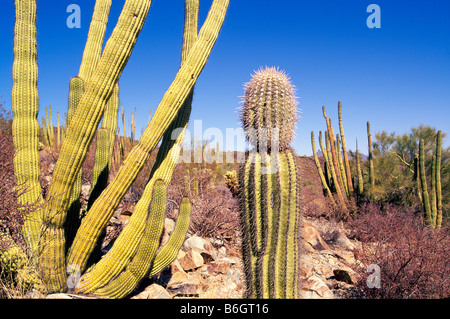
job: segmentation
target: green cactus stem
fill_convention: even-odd
[[[43,201],[39,180],[40,172],[38,146],[39,148],[39,125],[37,118],[39,107],[39,99],[37,85],[38,77],[36,31],[36,0],[22,0],[15,2],[15,10],[16,18],[14,30],[14,51],[12,99],[13,122],[12,127],[15,152],[14,157],[14,167],[17,186],[21,184],[25,191],[18,198],[18,203],[22,205],[37,204],[34,210],[25,217],[23,228],[23,234],[28,244],[33,250],[37,250],[41,232],[41,208]]]
[[[436,225],[437,229],[440,229],[442,225],[442,193],[441,178],[441,174],[442,140],[442,133],[440,129],[437,134],[436,141],[436,162],[435,166],[436,176],[436,192],[437,214],[437,218]]]
[[[346,176],[345,167],[342,156],[341,152],[341,148],[340,143],[341,145],[339,134],[336,134],[336,153],[337,161],[339,169],[340,178],[342,182],[342,186],[347,198],[350,198],[350,192],[348,189],[348,185],[346,182]]]
[[[119,201],[124,195],[127,188],[132,183],[143,166],[148,155],[156,146],[158,142],[173,120],[191,91],[211,51],[223,22],[229,1],[225,0],[215,0],[212,5],[207,17],[185,61],[181,67],[174,81],[162,99],[149,125],[144,131],[138,143],[132,150],[116,175],[91,208],[88,214],[92,214],[91,219],[84,225],[82,224],[76,238],[69,257],[73,264],[80,265],[80,269],[85,264],[86,256],[89,256],[96,239],[110,218]]]
[[[239,175],[241,191],[241,225],[243,237],[243,257],[245,269],[247,286],[247,297],[254,298],[297,298],[297,276],[298,248],[296,236],[296,229],[298,221],[298,194],[297,171],[291,151],[287,150],[279,153],[276,159],[266,154],[261,156],[257,153],[249,156],[245,164],[241,168]],[[273,166],[278,166],[278,170],[272,170]]]
[[[342,116],[342,110],[341,101],[338,101],[338,114],[339,122],[340,134],[342,142],[342,146],[343,158],[345,166],[345,173],[347,184],[347,188],[349,191],[348,195],[350,200],[352,198],[353,186],[351,171],[348,156],[346,142],[344,132]]]
[[[370,130],[370,123],[371,122],[367,121],[367,126],[368,146],[368,153],[369,173],[369,194],[371,194],[375,185],[374,169],[373,156],[372,136]]]
[[[317,155],[315,144],[314,132],[312,130],[311,132],[311,141],[314,159],[316,166],[318,170],[319,176],[321,180],[322,186],[324,193],[326,193],[328,197],[332,202],[333,206],[335,206],[336,205],[324,174],[322,168],[321,163],[320,165],[319,159]]]
[[[326,148],[325,148],[323,144],[322,131],[319,131],[319,143],[322,154],[322,155],[324,158],[325,163],[324,167],[325,171],[325,175],[327,182],[328,185],[331,191],[335,190],[334,189],[333,180],[331,174],[330,161],[328,157],[328,152]]]
[[[331,162],[329,166],[331,173],[331,174],[333,181],[334,188],[338,196],[339,202],[341,207],[345,210],[346,210],[346,206],[344,198],[338,177],[339,171],[335,171],[335,165]],[[330,139],[328,134],[325,134],[326,149],[328,154],[328,158],[331,159],[333,158],[332,149]]]
[[[426,175],[425,168],[425,160],[424,145],[424,141],[422,138],[419,143],[419,168],[422,191],[423,206],[427,222],[431,225],[433,224],[432,220],[431,209],[427,187]]]
[[[329,159],[331,162],[330,166],[334,166],[332,168],[334,171],[336,176],[333,176],[334,181],[336,190],[338,194],[343,187],[342,181],[340,176],[340,172],[336,149],[335,137],[334,130],[332,125],[331,120],[326,114],[325,106],[322,106],[322,111],[326,122],[327,128],[327,134],[325,137],[326,139],[328,135],[329,144],[326,145],[330,147]]]
[[[361,156],[358,149],[358,142],[356,139],[356,159],[357,179],[357,188],[358,200],[362,198],[363,197],[364,189],[364,184],[361,166]]]
[[[431,218],[432,224],[431,224],[433,228],[436,228],[437,216],[437,212],[436,191],[436,154],[433,154],[432,158],[431,167],[431,184],[429,196],[430,198]]]
[[[245,86],[245,95],[240,117],[248,138],[255,148],[247,157],[245,163],[240,166],[239,176],[240,219],[242,238],[242,251],[246,280],[246,296],[252,298],[293,298],[298,297],[297,281],[298,277],[298,245],[297,241],[299,213],[299,194],[298,169],[294,160],[295,156],[289,145],[292,140],[297,118],[297,112],[293,86],[285,74],[272,67],[257,72]],[[279,139],[272,139],[275,135]],[[278,143],[279,149],[274,143]]]
[[[88,35],[79,70],[78,75],[80,78],[87,82],[94,71],[101,56],[106,28],[108,22],[111,4],[112,4],[112,0],[96,0],[92,17],[88,33]]]
[[[70,190],[85,158],[90,144],[103,114],[106,101],[118,80],[136,42],[137,37],[143,25],[152,1],[127,0],[120,15],[116,26],[113,31],[94,72],[86,83],[85,91],[69,124],[66,138],[62,146],[59,158],[56,163],[53,178],[47,195],[54,200],[48,202],[44,211],[44,222],[46,226],[47,238],[50,242],[45,250],[45,254],[49,254],[43,260],[53,259],[58,262],[55,264],[44,262],[41,268],[44,281],[48,284],[50,292],[64,290],[66,286],[66,274],[64,252],[64,224],[69,203]],[[62,240],[62,244],[54,241]]]
[[[420,180],[420,173],[419,158],[419,154],[416,153],[415,155],[414,162],[414,178],[416,190],[416,193],[419,199],[420,203],[424,202],[423,201],[422,194],[422,190]]]

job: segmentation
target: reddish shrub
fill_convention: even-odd
[[[422,219],[410,212],[404,212],[401,207],[391,206],[386,206],[384,211],[374,204],[368,204],[362,208],[361,214],[347,224],[352,228],[353,236],[361,241],[363,247],[356,252],[356,258],[363,263],[357,270],[361,278],[352,293],[352,297],[365,298],[380,298],[385,299],[446,298],[450,297],[450,279],[448,275],[450,266],[450,234],[449,229],[444,228],[437,232],[423,223]],[[381,284],[379,288],[370,288],[367,282],[368,276],[373,274],[366,272],[369,265],[379,265],[381,273]]]

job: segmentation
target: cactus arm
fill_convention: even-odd
[[[425,216],[427,221],[431,226],[432,224],[431,213],[431,209],[429,199],[429,194],[428,194],[426,177],[425,168],[425,160],[424,145],[424,141],[422,138],[419,143],[419,168],[422,191],[423,207],[425,212]]]
[[[71,190],[69,201],[69,206],[65,223],[66,251],[72,243],[80,223],[80,212],[81,204],[79,199],[80,197],[82,182],[82,169],[80,169]],[[80,77],[76,76],[71,78],[69,85],[68,107],[66,123],[65,124],[66,128],[67,128],[75,112],[79,102],[84,92],[84,80]]]
[[[345,168],[341,152],[340,143],[341,145],[339,134],[336,134],[336,153],[337,161],[339,169],[340,178],[342,182],[342,186],[347,198],[350,198],[350,194],[348,189],[348,185],[346,182],[346,175]]]
[[[360,153],[359,155],[358,144],[356,140],[356,165],[357,169],[358,187],[358,196],[361,198],[363,195],[364,190],[364,186],[363,175],[362,176]]]
[[[151,202],[148,215],[145,222],[145,228],[139,243],[139,248],[126,268],[121,274],[106,285],[94,292],[101,296],[107,296],[111,298],[122,298],[131,292],[138,283],[145,275],[150,267],[154,256],[157,250],[164,225],[164,218],[166,207],[167,188],[165,182],[161,180],[157,180],[154,185]]]
[[[65,245],[53,244],[53,240],[64,240],[63,227],[69,203],[70,191],[83,161],[87,154],[88,149],[104,110],[105,100],[110,94],[132,52],[133,47],[141,30],[150,7],[151,1],[127,0],[120,15],[116,25],[93,74],[86,83],[85,91],[74,114],[73,118],[70,122],[65,140],[62,146],[59,158],[56,164],[53,177],[48,194],[48,198],[52,198],[45,207],[43,218],[48,235],[45,239],[49,241],[48,247],[58,248],[59,250],[46,249],[47,255],[43,260],[42,274],[49,287],[49,292],[65,290],[66,280],[64,262],[61,263],[62,267],[53,267],[51,260],[45,261],[47,257],[58,261],[64,261],[64,250],[60,249]]]
[[[437,215],[436,191],[436,154],[433,154],[432,158],[431,167],[431,183],[430,194],[431,218],[431,224],[434,229],[436,227]]]
[[[333,179],[336,192],[338,196],[340,204],[344,208],[346,207],[344,199],[339,182],[338,181],[337,172],[333,163],[329,163],[331,164],[329,166],[331,171],[331,175]],[[328,135],[326,133],[325,138],[327,147],[326,148],[328,154],[328,158],[332,158],[333,156],[331,152],[332,152],[332,150],[330,140]]]
[[[92,17],[88,33],[88,35],[79,70],[78,75],[81,78],[86,81],[88,80],[94,71],[97,64],[100,58],[102,50],[106,28],[108,21],[110,9],[113,0],[96,0]]]
[[[325,176],[327,181],[331,191],[332,189],[332,179],[330,166],[330,162],[328,158],[328,153],[326,149],[323,144],[322,131],[319,131],[319,138],[318,136],[320,148],[325,161],[325,167],[324,165],[325,171]],[[325,135],[327,134],[325,131]]]
[[[39,143],[39,125],[37,118],[39,107],[39,100],[37,84],[38,80],[38,74],[36,40],[36,0],[15,0],[15,7],[16,20],[14,30],[14,59],[12,76],[13,80],[12,95],[12,102],[13,120],[12,127],[15,152],[14,159],[14,168],[17,185],[22,185],[27,191],[18,197],[19,204],[43,204],[39,179],[40,172],[38,147]],[[27,242],[33,250],[37,249],[40,233],[41,210],[36,205],[36,209],[25,217],[23,229],[23,234]]]
[[[311,141],[314,159],[322,184],[322,187],[324,191],[333,203],[333,206],[335,206],[335,203],[330,190],[326,181],[325,176],[322,170],[317,154],[315,144],[314,133],[315,132],[311,131]]]
[[[114,87],[113,91],[110,96],[106,105],[104,116],[102,122],[102,128],[108,129],[109,135],[109,158],[112,159],[113,153],[116,133],[118,124],[117,123],[119,104],[119,86],[117,83]],[[111,166],[111,160],[109,160],[108,163],[108,171]]]
[[[100,128],[97,133],[97,142],[95,154],[95,159],[93,171],[92,184],[91,192],[89,196],[88,205],[88,211],[92,204],[100,194],[107,185],[109,172],[108,165],[110,158],[109,153],[110,145],[110,132],[104,128]]]
[[[71,250],[74,254],[69,254],[69,259],[71,263],[79,265],[85,264],[85,254],[90,252],[97,237],[105,226],[115,208],[142,168],[148,155],[155,147],[183,104],[203,68],[216,40],[224,19],[229,0],[215,0],[195,42],[185,62],[180,69],[171,85],[161,101],[149,125],[143,133],[138,143],[132,150],[115,177],[93,205],[89,213],[90,215],[81,226]]]
[[[148,275],[149,277],[153,276],[157,274],[161,271],[167,266],[174,261],[177,256],[179,250],[183,244],[185,239],[186,234],[189,227],[190,221],[191,207],[190,202],[188,197],[184,197],[180,206],[180,212],[176,222],[174,230],[167,242],[159,251],[155,257]]]
[[[442,197],[441,174],[441,159],[442,149],[441,151],[442,145],[442,134],[440,129],[437,134],[436,143],[436,192],[437,214],[437,218],[436,225],[437,229],[440,229],[442,224]]]
[[[370,130],[370,124],[367,120],[367,131],[368,141],[368,145],[369,159],[368,157],[369,165],[369,183],[370,187],[369,188],[369,192],[373,191],[372,190],[375,185],[374,172],[373,156],[372,137]]]
[[[342,110],[341,101],[338,101],[338,110],[339,126],[342,143],[343,158],[345,166],[345,173],[347,184],[347,188],[349,191],[349,198],[353,197],[352,196],[353,188],[353,184],[352,180],[350,167],[347,150],[346,142],[344,132],[342,116]]]

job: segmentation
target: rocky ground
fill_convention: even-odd
[[[241,255],[237,249],[228,246],[221,239],[203,238],[189,234],[176,260],[159,275],[145,280],[130,298],[135,299],[209,298],[222,299],[236,299],[243,298],[245,286]],[[346,291],[351,288],[357,277],[351,267],[357,262],[352,250],[358,246],[358,242],[348,239],[342,224],[335,224],[324,220],[310,219],[306,218],[301,229],[302,250],[300,268],[301,292],[301,298],[308,299],[328,299],[343,298]],[[57,298],[79,299],[84,297],[71,294],[53,294],[45,297],[50,299]],[[172,220],[166,219],[166,236],[170,234],[174,224]]]
[[[175,261],[157,276],[144,280],[138,288],[129,298],[134,299],[181,298],[243,298],[245,286],[241,252],[237,245],[231,246],[225,241],[215,238],[201,238],[194,234],[189,234]],[[353,252],[359,245],[357,241],[349,239],[344,224],[331,221],[332,219],[320,217],[311,217],[311,214],[305,214],[302,221],[301,232],[300,293],[302,299],[327,299],[344,298],[347,290],[351,289],[357,277],[352,268],[357,262]],[[302,187],[303,204],[307,210],[322,211],[327,210],[314,162],[310,157],[298,157]],[[126,225],[132,213],[132,209],[119,209],[110,222],[110,233]],[[71,294],[55,294],[41,297],[52,299],[65,298],[69,299],[90,298]],[[164,240],[171,234],[175,221],[166,218]],[[82,196],[87,198],[90,191],[90,185],[86,184],[82,188]],[[44,176],[44,183],[50,181],[50,176]],[[50,164],[49,174],[53,165]]]

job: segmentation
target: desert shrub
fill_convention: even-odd
[[[197,199],[192,199],[192,207],[190,231],[202,237],[207,238],[212,237],[224,240],[233,245],[236,241],[237,232],[239,228],[238,203],[236,198],[232,194],[226,187],[218,186],[219,187],[204,189]]]
[[[0,136],[0,148],[3,152],[0,152],[0,233],[7,233],[12,236],[15,242],[19,244],[25,245],[21,234],[21,230],[23,223],[23,217],[25,213],[25,208],[20,209],[16,199],[19,195],[16,186],[16,182],[14,174],[13,158],[14,154],[14,148],[11,136]]]
[[[443,228],[438,232],[428,227],[420,217],[411,212],[405,211],[402,207],[389,205],[382,209],[376,204],[367,204],[360,208],[362,213],[347,223],[352,231],[352,236],[361,241],[361,249],[355,251],[356,257],[362,264],[355,269],[362,279],[356,285],[350,296],[360,298],[400,299],[446,298],[450,297],[450,279],[448,275],[450,266],[450,233],[448,228]],[[381,272],[381,288],[370,288],[367,284],[367,279],[370,274],[366,273],[367,267],[374,264],[379,265]]]

